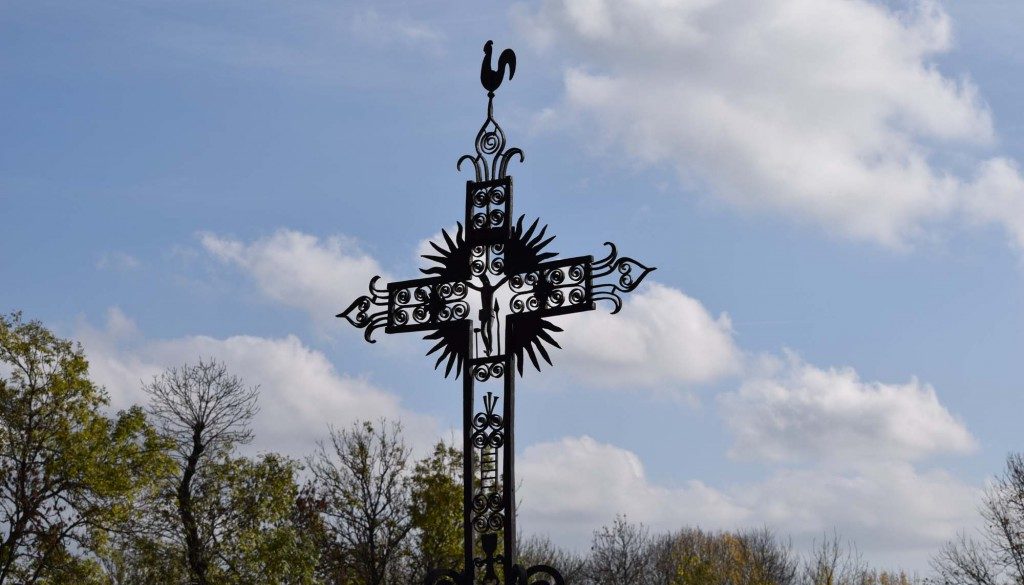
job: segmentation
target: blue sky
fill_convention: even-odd
[[[477,77],[483,41],[516,48],[520,68],[498,93],[496,115],[527,161],[513,166],[518,210],[549,223],[563,255],[599,253],[605,240],[659,268],[650,285],[613,318],[597,314],[570,320],[553,370],[524,377],[519,408],[524,531],[549,532],[557,542],[579,547],[618,511],[661,530],[689,523],[724,528],[770,524],[802,545],[834,527],[852,538],[870,561],[925,570],[928,555],[959,529],[972,530],[979,489],[1009,451],[1019,450],[1024,330],[1024,135],[1023,7],[1017,2],[975,2],[539,0],[506,4],[398,2],[0,2],[0,272],[0,308],[18,309],[81,341],[118,407],[140,400],[139,380],[201,354],[218,356],[264,390],[255,447],[303,455],[333,425],[378,415],[402,419],[417,442],[450,436],[458,426],[458,388],[432,371],[425,341],[388,338],[372,347],[333,315],[361,293],[369,276],[415,277],[422,242],[461,218],[464,180],[454,162],[469,150],[486,108]],[[630,352],[608,354],[628,339]]]

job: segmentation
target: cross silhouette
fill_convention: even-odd
[[[463,378],[464,571],[444,568],[429,573],[426,584],[473,585],[477,580],[476,568],[486,569],[480,584],[499,583],[494,564],[500,563],[502,578],[507,585],[524,584],[535,575],[548,575],[558,585],[563,580],[556,570],[543,564],[526,569],[516,564],[514,497],[514,383],[516,370],[522,376],[527,358],[538,371],[542,360],[551,366],[550,347],[560,347],[553,335],[563,330],[550,321],[552,317],[594,309],[597,300],[611,301],[614,314],[623,306],[620,295],[635,290],[652,269],[629,257],[619,257],[615,246],[608,241],[609,254],[596,262],[591,255],[559,259],[547,248],[554,238],[535,220],[527,225],[524,215],[513,221],[513,182],[507,171],[511,159],[525,159],[519,148],[505,149],[507,139],[493,117],[493,94],[503,79],[504,64],[495,72],[490,65],[491,42],[486,43],[481,79],[488,92],[487,118],[476,136],[475,155],[464,155],[457,163],[472,162],[475,178],[466,182],[464,222],[458,223],[454,235],[443,229],[441,241],[429,242],[434,252],[423,256],[435,265],[420,270],[429,276],[378,286],[379,276],[370,280],[370,293],[357,299],[338,316],[364,331],[365,340],[373,342],[373,332],[383,327],[387,333],[427,332],[424,338],[434,343],[427,355],[438,353],[434,367]],[[489,391],[482,399],[483,410],[475,413],[476,385],[500,380],[503,385],[500,398]],[[515,54],[507,48],[500,61],[515,69]],[[498,535],[503,537],[498,553]]]

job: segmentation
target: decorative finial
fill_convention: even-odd
[[[516,66],[516,57],[514,51],[509,48],[505,49],[500,55],[498,59],[498,69],[494,70],[491,63],[493,41],[489,40],[485,43],[483,50],[484,56],[481,68],[481,82],[483,86],[488,92],[488,97],[493,98],[495,92],[501,84],[505,76],[506,66],[508,67],[508,77],[510,81],[513,78]]]

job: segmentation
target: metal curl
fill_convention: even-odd
[[[531,567],[525,570],[525,578],[519,582],[523,585],[530,585],[530,579],[537,575],[543,575],[551,578],[551,580],[544,579],[533,581],[532,585],[564,585],[564,579],[559,571],[548,565],[538,564]],[[518,573],[514,567],[513,572],[518,579],[522,573],[520,569]]]
[[[461,165],[465,160],[469,160],[473,163],[475,171],[475,180],[479,182],[483,181],[485,172],[481,170],[481,161],[472,155],[466,154],[459,158],[456,165],[457,171],[461,171]]]
[[[452,569],[434,569],[429,571],[424,581],[424,585],[464,585],[466,582],[464,575]]]
[[[610,271],[599,274],[597,272],[610,267],[617,257],[617,249],[614,243],[610,242],[604,242],[605,245],[611,248],[609,255],[602,259],[594,262],[592,266],[594,270],[594,276],[602,276],[610,273]]]
[[[356,328],[364,329],[364,339],[371,343],[376,343],[371,337],[375,330],[386,324],[388,317],[386,307],[371,314],[370,309],[375,306],[386,306],[386,297],[383,302],[373,297],[364,295],[358,298],[342,312],[335,316],[339,318],[343,318]]]
[[[380,288],[375,285],[381,278],[378,274],[370,280],[368,287],[374,300],[375,304],[379,304],[386,303],[388,294],[388,291],[386,287]]]
[[[593,299],[595,301],[607,300],[613,302],[614,308],[611,312],[611,314],[615,314],[619,312],[623,305],[622,300],[616,293],[615,285],[598,285],[594,287]]]
[[[466,154],[458,159],[456,167],[459,172],[464,161],[468,160],[473,162],[476,182],[480,182],[503,178],[507,176],[508,165],[512,158],[518,156],[521,163],[525,161],[525,157],[521,149],[513,147],[506,150],[507,139],[503,130],[493,117],[493,95],[488,98],[487,116],[476,136],[474,144],[476,155]]]
[[[514,147],[506,151],[501,157],[494,159],[496,164],[500,159],[500,164],[497,168],[495,174],[495,178],[504,178],[507,174],[507,170],[509,163],[514,156],[518,156],[521,163],[525,162],[525,155],[521,149]]]
[[[364,333],[364,339],[370,343],[376,343],[376,340],[372,339],[372,336],[375,331],[385,325],[387,321],[387,317],[386,313],[382,312],[374,315],[369,322]]]

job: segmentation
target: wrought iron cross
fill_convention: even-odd
[[[510,80],[515,72],[515,54],[510,48],[503,51],[494,70],[491,59],[492,41],[486,42],[480,80],[488,93],[487,117],[476,137],[475,154],[459,158],[457,169],[469,161],[476,175],[466,183],[465,219],[452,234],[442,230],[443,241],[430,243],[436,253],[423,256],[436,265],[420,270],[429,276],[378,286],[379,276],[370,280],[370,294],[357,299],[338,316],[365,330],[364,338],[372,343],[373,332],[382,327],[387,333],[426,332],[425,339],[435,342],[427,354],[438,354],[434,367],[463,378],[463,424],[464,566],[437,568],[426,576],[425,585],[525,585],[530,582],[563,585],[557,569],[542,564],[526,568],[516,562],[514,438],[514,372],[521,374],[527,358],[538,371],[542,361],[552,365],[549,348],[560,347],[552,334],[562,331],[549,318],[594,309],[597,300],[611,301],[614,314],[623,306],[619,294],[633,291],[652,269],[629,257],[619,257],[615,246],[606,241],[610,253],[599,261],[588,255],[555,260],[557,254],[546,249],[554,238],[535,220],[527,225],[523,216],[513,220],[513,182],[506,169],[513,158],[525,159],[520,148],[506,148],[506,136],[493,117],[493,98],[507,71]],[[477,385],[499,391],[478,395]]]

